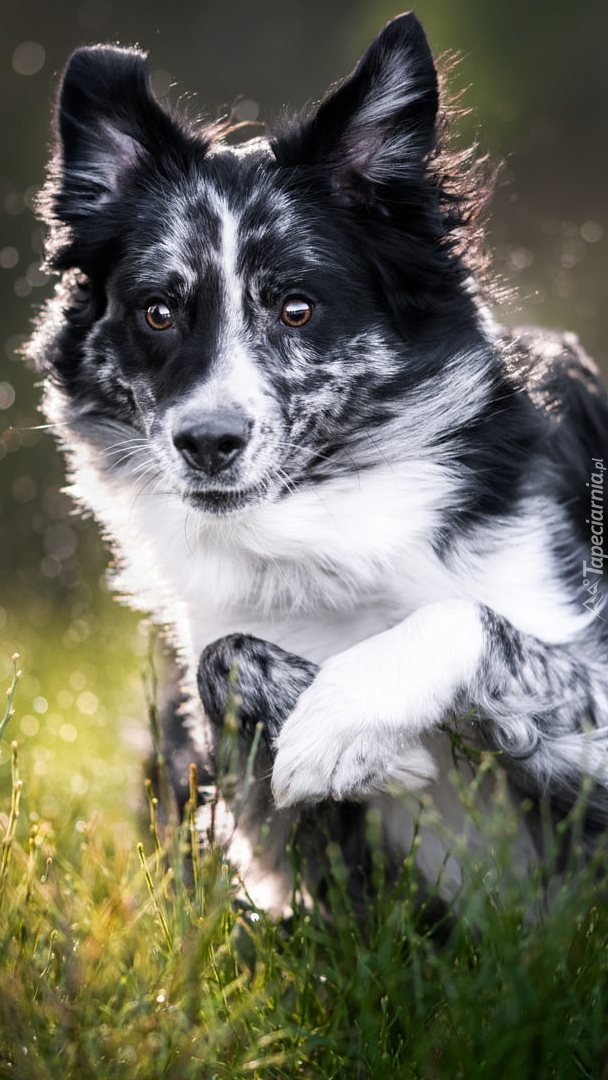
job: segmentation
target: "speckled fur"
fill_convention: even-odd
[[[323,847],[326,834],[338,836],[354,867],[364,862],[362,805],[381,808],[388,852],[406,852],[412,836],[412,809],[397,792],[428,791],[449,832],[467,831],[466,818],[448,794],[449,742],[442,723],[468,712],[468,736],[499,751],[514,788],[564,813],[590,775],[587,831],[602,829],[608,817],[608,644],[606,610],[601,586],[588,604],[591,483],[597,525],[608,452],[608,403],[596,369],[573,336],[528,329],[506,333],[487,312],[479,253],[477,211],[484,195],[473,159],[445,149],[435,68],[422,29],[413,15],[389,22],[352,73],[314,108],[241,147],[230,146],[222,126],[194,129],[154,101],[140,52],[106,47],[78,50],[66,70],[56,112],[57,145],[41,210],[49,228],[48,265],[63,274],[57,295],[41,317],[30,351],[47,383],[45,406],[69,458],[75,497],[95,513],[117,556],[119,589],[171,629],[190,687],[197,680],[207,717],[194,711],[190,726],[197,749],[212,765],[233,666],[241,700],[240,750],[243,770],[257,723],[265,725],[252,791],[228,830],[232,855],[264,902],[279,907],[290,890],[284,845],[295,823]],[[427,833],[419,864],[431,882],[450,846]],[[283,318],[289,298],[307,303],[310,317],[297,327]],[[170,320],[156,329],[147,316],[159,303]],[[448,895],[457,887],[458,869],[443,877]],[[595,527],[597,582],[604,577]],[[267,846],[256,849],[262,823]]]

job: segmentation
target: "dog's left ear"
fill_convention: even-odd
[[[438,104],[437,76],[430,48],[420,22],[411,12],[392,20],[373,41],[350,76],[326,95],[313,114],[295,128],[279,131],[271,143],[279,165],[288,167],[309,166],[329,173],[332,190],[343,202],[352,205],[389,201],[396,184],[420,181],[435,140],[435,126]]]
[[[52,232],[47,255],[48,263],[61,270],[76,265],[88,271],[89,265],[108,240],[119,236],[121,225],[113,216],[113,210],[128,187],[139,181],[145,190],[146,178],[153,169],[171,176],[188,162],[195,141],[199,154],[206,151],[204,138],[193,139],[176,119],[155,99],[150,86],[145,54],[135,49],[110,46],[81,47],[72,54],[62,79],[56,107],[56,147],[49,180],[39,206]]]

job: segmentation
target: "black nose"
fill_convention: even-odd
[[[173,443],[190,467],[212,476],[225,470],[235,463],[247,445],[253,422],[237,410],[224,409],[205,415],[199,414],[185,418],[178,424],[173,434]]]

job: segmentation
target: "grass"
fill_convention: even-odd
[[[339,853],[331,849],[330,920],[305,905],[296,887],[292,919],[278,921],[236,899],[238,882],[220,847],[209,844],[188,855],[194,827],[195,776],[191,776],[191,803],[182,826],[174,820],[161,828],[157,805],[148,788],[148,817],[134,806],[146,807],[146,788],[134,765],[142,749],[121,743],[114,721],[86,729],[86,754],[72,734],[69,714],[39,732],[20,708],[15,674],[8,670],[8,707],[0,725],[3,753],[0,772],[0,1076],[26,1080],[144,1080],[243,1080],[293,1078],[496,1080],[608,1078],[608,925],[606,852],[602,847],[590,866],[557,889],[549,906],[543,904],[541,875],[522,881],[509,872],[513,823],[501,798],[487,827],[493,838],[493,857],[468,869],[457,921],[450,933],[436,934],[417,917],[411,868],[414,852],[405,860],[400,888],[385,885],[380,859],[375,864],[375,898],[363,923],[351,911]],[[73,676],[71,695],[90,693]],[[128,761],[124,773],[117,772],[120,755]],[[32,701],[42,709],[40,685]],[[91,699],[81,699],[86,719]],[[106,771],[92,762],[109,760]],[[62,744],[54,756],[52,740]]]

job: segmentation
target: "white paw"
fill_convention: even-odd
[[[335,672],[326,667],[301,697],[296,708],[286,722],[278,739],[272,784],[275,801],[280,808],[302,802],[315,802],[328,798],[340,799],[366,796],[395,787],[417,790],[435,777],[434,760],[414,736],[409,742],[400,727],[387,722],[374,708],[374,703],[353,692],[352,680],[349,693],[341,679],[334,680]]]
[[[436,775],[433,760],[421,744],[421,735],[435,727],[455,704],[457,695],[465,692],[478,663],[482,644],[482,633],[476,608],[462,601],[435,603],[419,610],[402,623],[328,659],[285,723],[276,744],[277,753],[272,783],[276,804],[282,808],[296,803],[364,796],[397,786],[411,790],[423,786]]]

